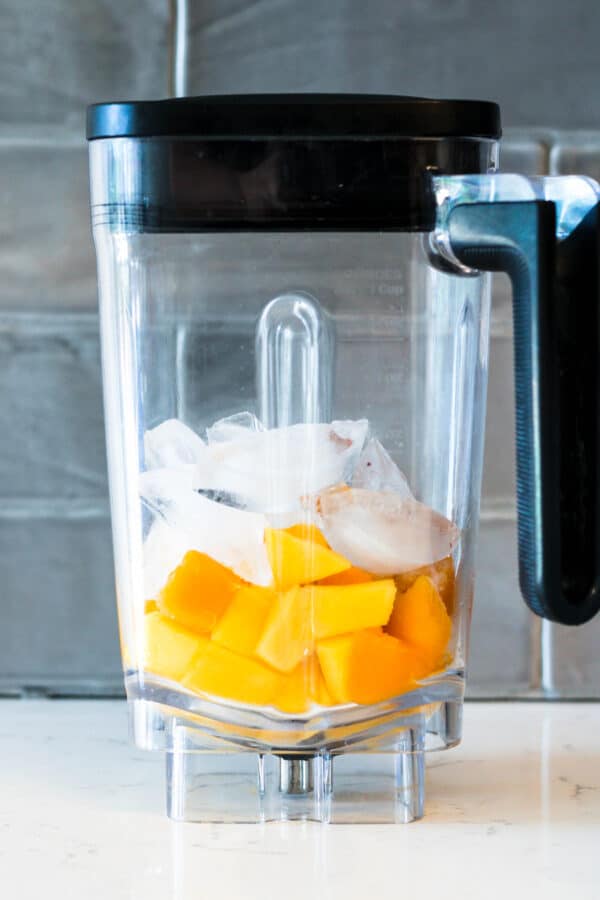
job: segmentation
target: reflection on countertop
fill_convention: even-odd
[[[406,890],[421,900],[431,897],[489,900],[506,896],[563,900],[567,889],[580,900],[600,897],[600,703],[469,703],[466,708],[463,747],[429,756],[425,819],[410,825],[325,826],[308,823],[216,826],[172,823],[164,814],[163,755],[142,753],[128,745],[125,703],[113,701],[4,700],[0,702],[0,882],[9,887],[12,900],[71,898],[126,900],[222,900],[337,898],[399,898]]]

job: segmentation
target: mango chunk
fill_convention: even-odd
[[[264,631],[256,647],[256,655],[278,671],[290,673],[306,654],[312,652],[315,640],[367,628],[385,625],[389,619],[392,611],[396,589],[393,579],[384,579],[363,584],[339,586],[312,585],[294,588],[278,595],[267,618]]]
[[[337,586],[355,584],[363,584],[374,580],[374,576],[370,573],[358,567],[352,566],[350,568],[334,575],[329,576],[320,580],[317,584],[324,585],[330,585]]]
[[[276,588],[286,590],[296,585],[313,582],[350,568],[350,562],[319,543],[297,537],[284,530],[266,529],[265,534],[266,549],[273,573]]]
[[[408,590],[397,595],[392,614],[387,627],[388,634],[403,640],[420,650],[434,663],[440,660],[449,641],[451,632],[451,620],[437,588],[429,577],[420,575]]]
[[[312,623],[314,638],[320,639],[368,628],[385,625],[389,619],[393,608],[396,589],[393,579],[381,579],[366,583],[335,586],[312,585],[299,588],[300,601],[308,608]]]
[[[331,705],[332,701],[323,677],[318,660],[314,654],[302,660],[291,673],[282,677],[279,692],[275,701],[275,706],[282,711],[292,713],[304,713],[314,704],[325,706]]]
[[[453,613],[455,602],[455,572],[453,558],[449,556],[428,566],[406,572],[396,576],[396,582],[400,592],[405,592],[416,580],[419,575],[427,575],[435,585],[445,605],[449,615]]]
[[[273,590],[256,586],[248,585],[242,587],[238,590],[212,633],[212,639],[231,650],[244,655],[252,655],[263,630],[267,616],[276,598],[276,594]]]
[[[321,531],[316,525],[307,523],[299,523],[285,529],[287,533],[299,539],[313,542],[328,549],[330,549],[326,539]]]
[[[233,572],[206,555],[195,551],[189,551],[181,563],[171,574],[158,599],[158,606],[162,613],[176,620],[182,625],[200,633],[211,633],[236,592],[243,583]]]
[[[322,641],[317,644],[317,653],[328,689],[335,703],[347,703],[370,704],[395,696],[412,688],[416,679],[424,674],[425,665],[417,651],[404,642],[389,635],[368,630],[365,630]]]
[[[195,655],[207,641],[204,637],[185,630],[173,621],[163,616],[158,612],[154,611],[147,614],[144,619],[145,632],[144,637],[144,666],[147,671],[172,680],[180,680]]]
[[[313,646],[310,597],[302,593],[299,588],[295,587],[287,591],[278,593],[267,617],[263,633],[256,647],[256,655],[269,665],[281,672],[290,673]]]
[[[190,690],[245,703],[259,705],[270,705],[278,694],[281,676],[272,669],[258,661],[235,653],[211,640],[207,640],[196,656],[182,681],[183,685]]]

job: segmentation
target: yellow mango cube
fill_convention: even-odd
[[[256,647],[256,655],[266,663],[279,671],[286,673],[291,672],[311,649],[313,642],[310,597],[295,587],[287,591],[278,593],[267,617],[263,633]]]
[[[373,581],[375,576],[359,567],[351,566],[350,568],[334,575],[332,575],[320,580],[318,583],[322,585],[332,585],[337,586],[353,584],[361,584]]]
[[[448,556],[428,566],[402,573],[395,578],[398,590],[402,593],[409,589],[420,575],[425,575],[429,577],[437,588],[449,614],[452,615],[455,603],[455,576],[454,563],[452,557]]]
[[[202,633],[209,633],[213,630],[235,593],[243,583],[233,572],[205,554],[195,551],[189,551],[181,563],[171,574],[158,599],[158,605],[161,612],[176,620],[183,626]]]
[[[275,587],[281,590],[286,590],[296,585],[313,582],[350,568],[350,562],[343,557],[319,543],[297,537],[287,531],[267,528],[265,532],[265,540],[268,557],[273,572]]]
[[[288,673],[313,649],[315,639],[319,639],[386,624],[392,611],[396,589],[393,579],[383,579],[363,584],[339,586],[327,586],[313,585],[294,588],[278,595],[267,618],[264,631],[256,647],[256,655],[277,670]]]
[[[308,611],[313,627],[313,634],[316,639],[321,639],[368,628],[385,625],[389,619],[393,608],[396,591],[394,579],[381,579],[363,583],[336,586],[312,585],[299,588],[300,601]]]
[[[208,640],[199,635],[186,630],[173,621],[163,616],[158,611],[153,611],[144,616],[144,651],[143,662],[145,670],[154,674],[177,681],[182,677],[195,655]]]
[[[314,704],[327,707],[333,703],[327,688],[318,660],[314,654],[303,659],[290,674],[283,676],[281,682],[278,694],[275,700],[275,705],[279,710],[290,713],[304,713]]]
[[[327,541],[320,529],[315,525],[311,523],[298,523],[284,530],[289,534],[299,539],[313,542],[329,549]]]
[[[248,585],[242,587],[237,591],[228,607],[212,633],[212,639],[231,650],[242,655],[252,655],[263,631],[267,616],[276,599],[276,594],[273,590],[256,586]]]
[[[396,696],[412,688],[416,679],[424,674],[424,664],[417,651],[405,643],[389,635],[371,630],[365,630],[322,641],[317,644],[317,653],[328,689],[335,703],[346,703],[371,704]]]
[[[436,586],[428,576],[420,575],[409,589],[397,596],[387,629],[389,634],[403,640],[422,651],[434,664],[439,662],[448,644],[451,633],[451,621],[444,603]]]
[[[211,640],[207,640],[193,661],[182,682],[187,689],[227,699],[255,705],[271,705],[278,693],[281,677],[277,672],[260,662],[233,652]]]

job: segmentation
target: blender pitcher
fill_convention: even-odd
[[[496,174],[500,113],[493,103],[376,96],[222,96],[97,105],[89,109],[92,216],[98,263],[108,457],[121,646],[133,737],[138,746],[167,752],[167,813],[178,820],[255,821],[302,818],[323,821],[411,821],[424,813],[424,752],[460,742],[481,478],[490,310],[489,270],[508,271],[514,290],[520,572],[523,597],[535,612],[559,622],[581,623],[597,612],[598,304],[597,185],[584,178],[542,179]]]

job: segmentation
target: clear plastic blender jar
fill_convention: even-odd
[[[210,821],[309,818],[325,821],[409,821],[423,815],[424,751],[454,746],[460,739],[481,477],[490,311],[489,269],[509,270],[515,286],[521,564],[525,598],[540,613],[565,621],[583,621],[598,608],[594,579],[577,587],[577,603],[562,602],[551,523],[560,521],[561,459],[548,418],[559,337],[536,318],[556,281],[556,247],[595,215],[596,187],[584,179],[538,182],[496,174],[500,116],[494,103],[390,97],[240,96],[97,105],[89,113],[93,229],[98,261],[108,456],[121,645],[133,735],[138,746],[167,751],[168,813],[175,818]],[[594,528],[583,552],[595,560]],[[595,455],[595,435],[589,432],[585,452]]]

